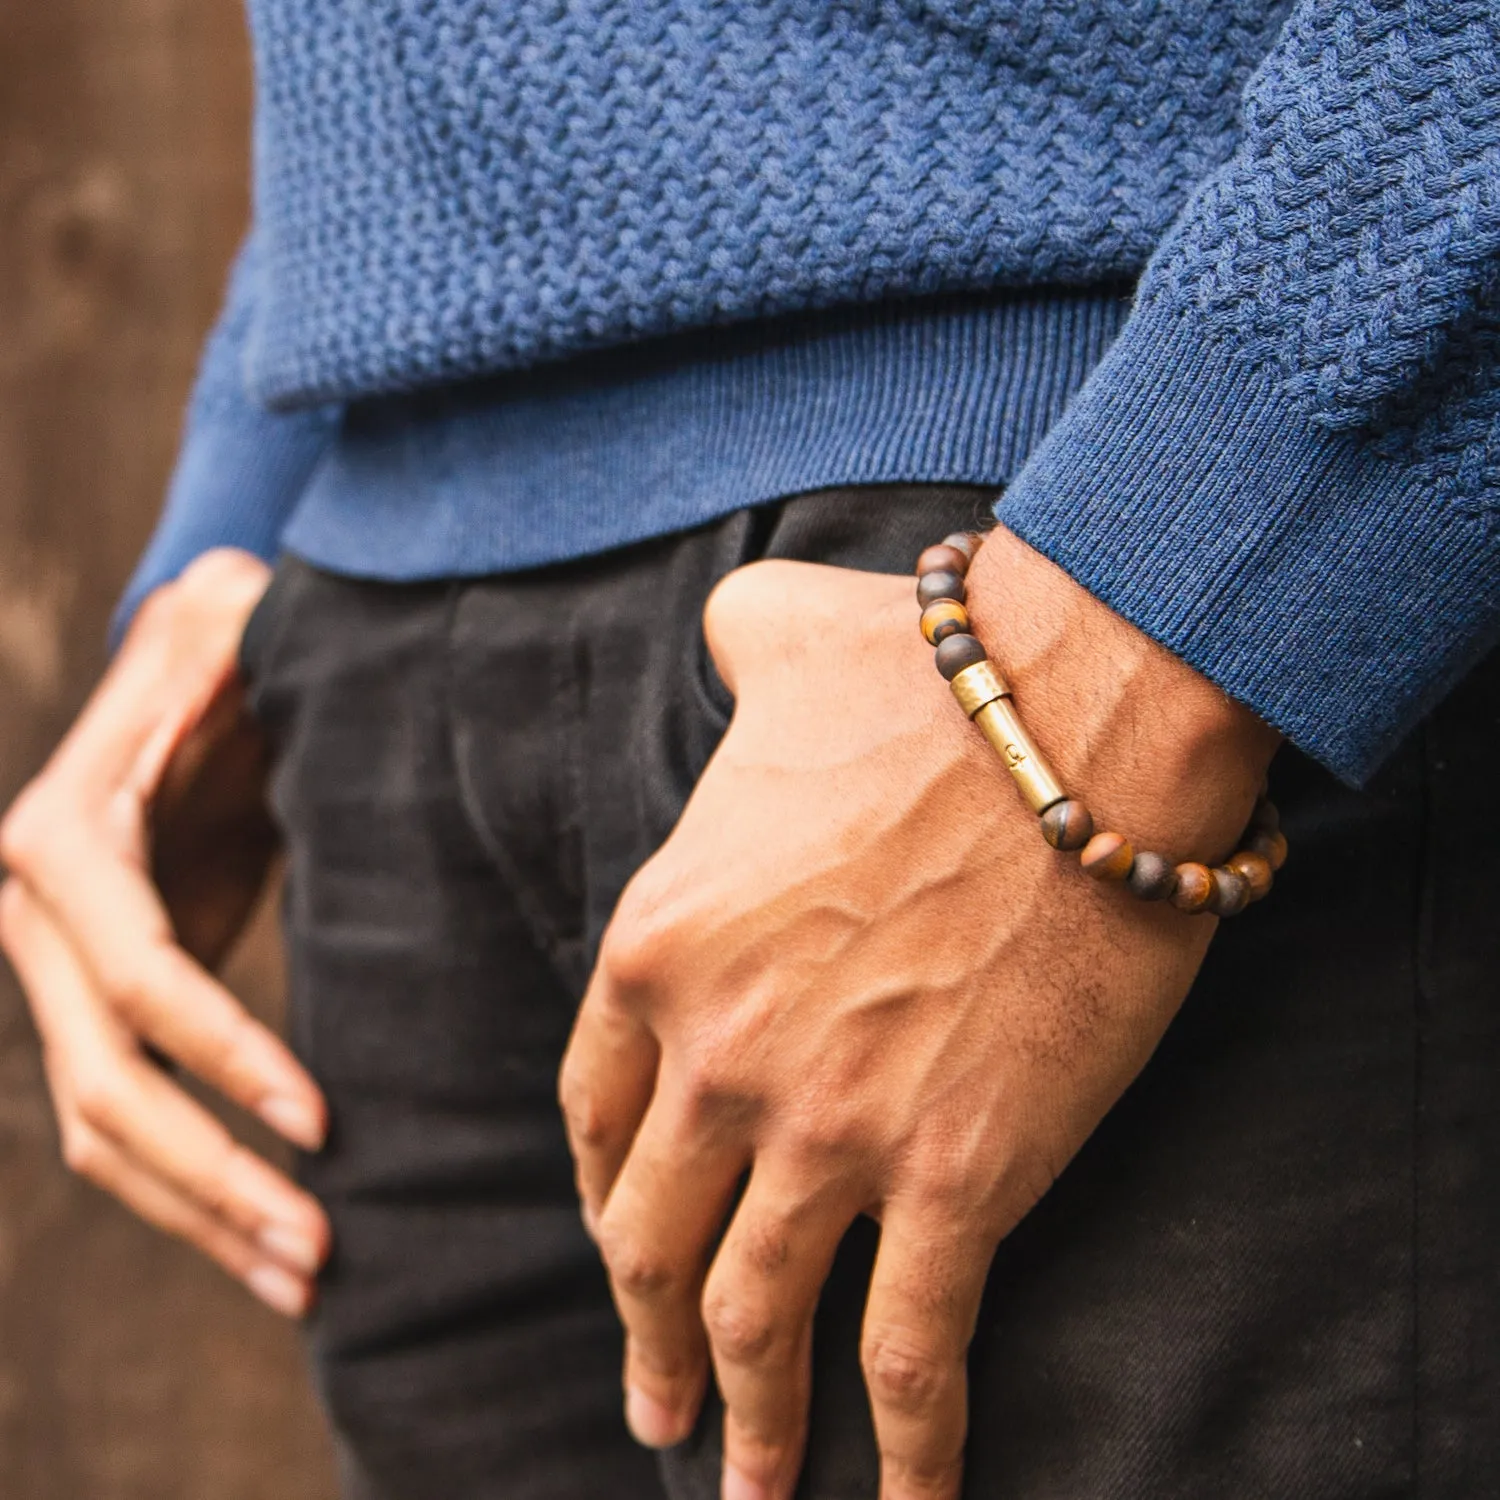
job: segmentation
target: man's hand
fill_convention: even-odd
[[[732,724],[672,835],[622,896],[576,1025],[560,1086],[585,1211],[601,1246],[627,1332],[627,1415],[638,1438],[661,1447],[689,1433],[712,1360],[725,1403],[726,1500],[782,1500],[792,1494],[805,1441],[813,1308],[843,1232],[861,1212],[881,1222],[881,1241],[863,1325],[862,1356],[882,1459],[883,1500],[957,1496],[966,1423],[965,1356],[994,1247],[1041,1196],[1145,1062],[1189,988],[1216,925],[1096,884],[1047,846],[1000,763],[955,705],[918,633],[913,579],[769,562],[730,575],[705,613],[711,648],[737,703]],[[1276,741],[1269,730],[1003,530],[982,548],[969,577],[974,620],[1063,778],[1106,825],[1174,858],[1226,856],[1243,826]]]
[[[0,854],[11,875],[0,891],[0,941],[22,979],[42,1040],[66,1161],[150,1222],[197,1245],[283,1314],[300,1315],[310,1303],[312,1278],[327,1251],[329,1230],[317,1202],[245,1148],[170,1077],[158,1058],[178,1062],[302,1147],[317,1148],[325,1131],[325,1107],[319,1091],[279,1039],[250,1017],[209,972],[242,926],[263,885],[275,844],[264,802],[265,748],[245,713],[235,657],[244,623],[268,583],[268,569],[250,555],[222,549],[204,556],[145,602],[116,659],[73,728],[0,825]]]

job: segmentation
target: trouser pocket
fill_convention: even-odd
[[[269,584],[247,618],[237,650],[237,666],[241,677],[251,695],[260,678],[274,633],[278,603],[289,585],[294,564],[290,558],[283,557],[277,565]]]

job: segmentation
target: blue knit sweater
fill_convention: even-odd
[[[1500,633],[1500,8],[1479,0],[699,0],[250,0],[258,75],[255,226],[206,356],[167,510],[120,612],[215,542],[297,551],[330,568],[396,579],[544,564],[703,521],[734,507],[821,484],[912,478],[1008,483],[1000,517],[1103,599],[1349,779],[1357,780]]]

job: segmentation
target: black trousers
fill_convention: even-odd
[[[661,1465],[631,1445],[620,1418],[620,1336],[596,1254],[580,1225],[554,1090],[557,1067],[598,939],[625,880],[666,836],[732,709],[706,658],[698,618],[710,586],[731,567],[766,554],[905,572],[921,546],[984,513],[986,497],[968,489],[908,487],[817,493],[594,560],[484,581],[402,586],[345,581],[286,561],[245,634],[244,662],[278,755],[273,795],[290,854],[286,912],[295,1044],[330,1096],[335,1134],[304,1176],[331,1211],[337,1242],[312,1330],[313,1359],[344,1462],[348,1495],[362,1500],[710,1499],[718,1494],[718,1411]],[[1272,900],[1225,928],[1160,1052],[1041,1205],[1000,1248],[973,1348],[967,1495],[1007,1500],[1448,1497],[1500,1496],[1500,1093],[1500,912],[1496,912],[1500,663],[1476,671],[1361,794],[1286,749],[1272,771],[1293,853]],[[875,1453],[857,1363],[857,1330],[875,1231],[865,1223],[849,1234],[819,1311],[812,1438],[801,1494],[814,1500],[875,1497]]]

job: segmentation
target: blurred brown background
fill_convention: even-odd
[[[71,719],[101,666],[104,623],[160,502],[199,345],[246,215],[250,77],[240,0],[0,0],[0,804],[6,803]],[[11,976],[0,964],[0,1498],[19,1500],[323,1500],[333,1494],[324,1435],[311,1402],[296,1335],[212,1268],[142,1227],[98,1193],[62,1172],[32,1029]],[[231,968],[235,986],[264,1014],[279,1005],[274,931],[265,917]]]

